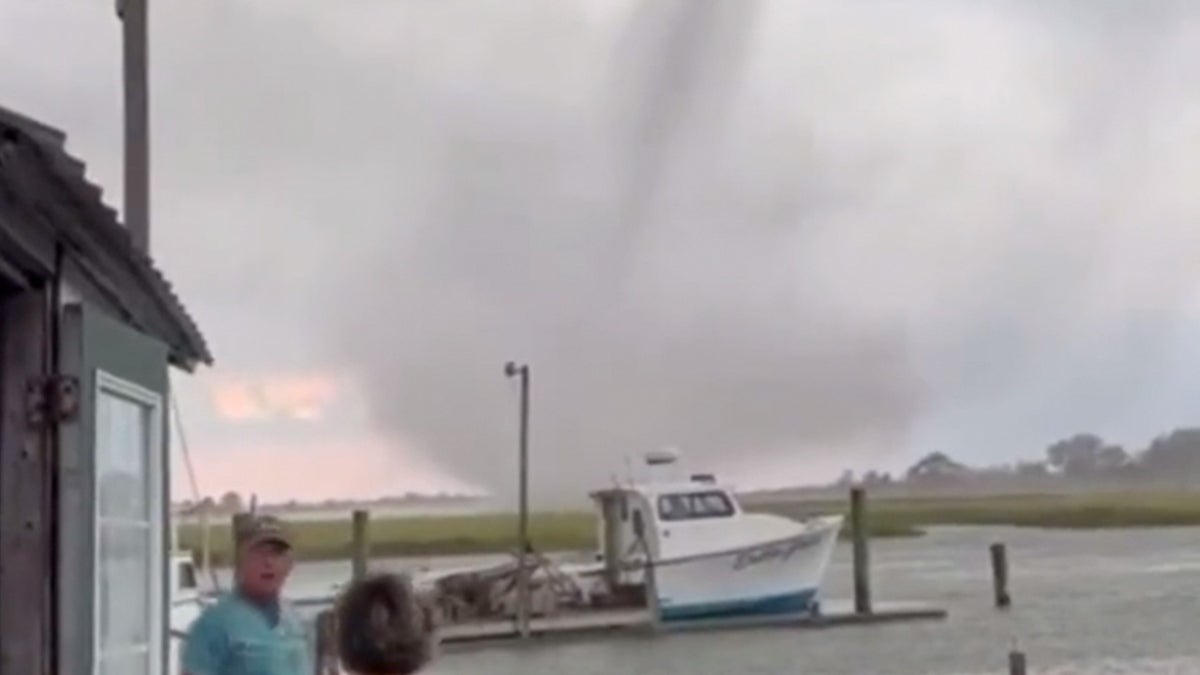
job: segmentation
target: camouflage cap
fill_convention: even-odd
[[[239,546],[244,547],[269,542],[278,544],[288,548],[292,548],[292,536],[285,524],[278,518],[268,515],[251,515],[242,525],[237,534],[237,541]]]

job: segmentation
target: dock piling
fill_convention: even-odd
[[[990,554],[995,607],[1005,610],[1011,606],[1011,599],[1008,588],[1008,564],[1005,544],[998,542],[990,545]]]
[[[335,631],[335,618],[332,610],[324,610],[317,615],[315,623],[315,656],[314,661],[315,675],[340,675],[340,665],[336,650]]]
[[[247,512],[238,512],[232,515],[231,521],[230,532],[233,555],[233,564],[236,566],[239,556],[239,544],[238,546],[239,535],[247,526],[253,514]]]
[[[354,510],[352,517],[352,579],[362,579],[366,574],[369,555],[369,534],[368,530],[369,520],[369,512],[365,510]]]
[[[644,590],[646,598],[646,605],[649,616],[651,631],[658,632],[661,628],[662,617],[657,589],[655,565],[648,551],[644,567]]]
[[[201,525],[201,569],[203,574],[210,579],[212,578],[212,555],[210,509],[207,503],[201,503],[199,510]]]
[[[1026,675],[1027,671],[1026,666],[1026,654],[1015,647],[1009,652],[1008,659],[1008,669],[1009,675]]]
[[[865,489],[858,485],[850,490],[850,513],[853,541],[853,568],[854,606],[856,614],[865,615],[871,614],[872,608],[870,585],[869,556]]]
[[[605,579],[610,592],[614,591],[620,583],[621,552],[620,547],[620,530],[621,522],[620,513],[625,496],[618,494],[608,494],[600,496],[603,532],[602,551]]]

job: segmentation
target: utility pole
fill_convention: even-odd
[[[519,486],[518,544],[517,597],[517,618],[519,635],[523,638],[528,638],[530,634],[530,576],[528,566],[528,556],[530,549],[528,530],[528,438],[530,374],[528,365],[518,365],[512,361],[505,365],[505,373],[508,378],[519,377],[520,385],[519,460]]]
[[[149,219],[149,166],[148,19],[148,0],[116,0],[116,12],[122,23],[124,118],[124,221],[134,247],[148,254],[150,246]]]

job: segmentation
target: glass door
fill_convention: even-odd
[[[158,394],[98,370],[95,397],[96,468],[95,591],[96,674],[101,675],[150,675],[159,671],[161,625],[163,607],[161,571],[165,565],[162,515],[163,487],[161,464],[162,403]]]

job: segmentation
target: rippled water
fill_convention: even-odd
[[[948,621],[809,631],[778,629],[673,635],[660,638],[631,638],[444,654],[431,671],[435,675],[593,675],[621,673],[680,675],[780,674],[833,675],[948,675],[1005,672],[1007,651],[1015,639],[1028,654],[1030,672],[1078,675],[1200,673],[1200,529],[1142,530],[1095,532],[1044,531],[992,528],[938,529],[923,538],[872,543],[874,596],[879,600],[922,600],[937,603],[951,611]],[[997,540],[1008,542],[1014,606],[1008,613],[992,610],[987,546]],[[849,548],[840,547],[825,590],[826,598],[850,597]],[[296,586],[321,587],[348,573],[348,566],[323,564],[298,569]]]

